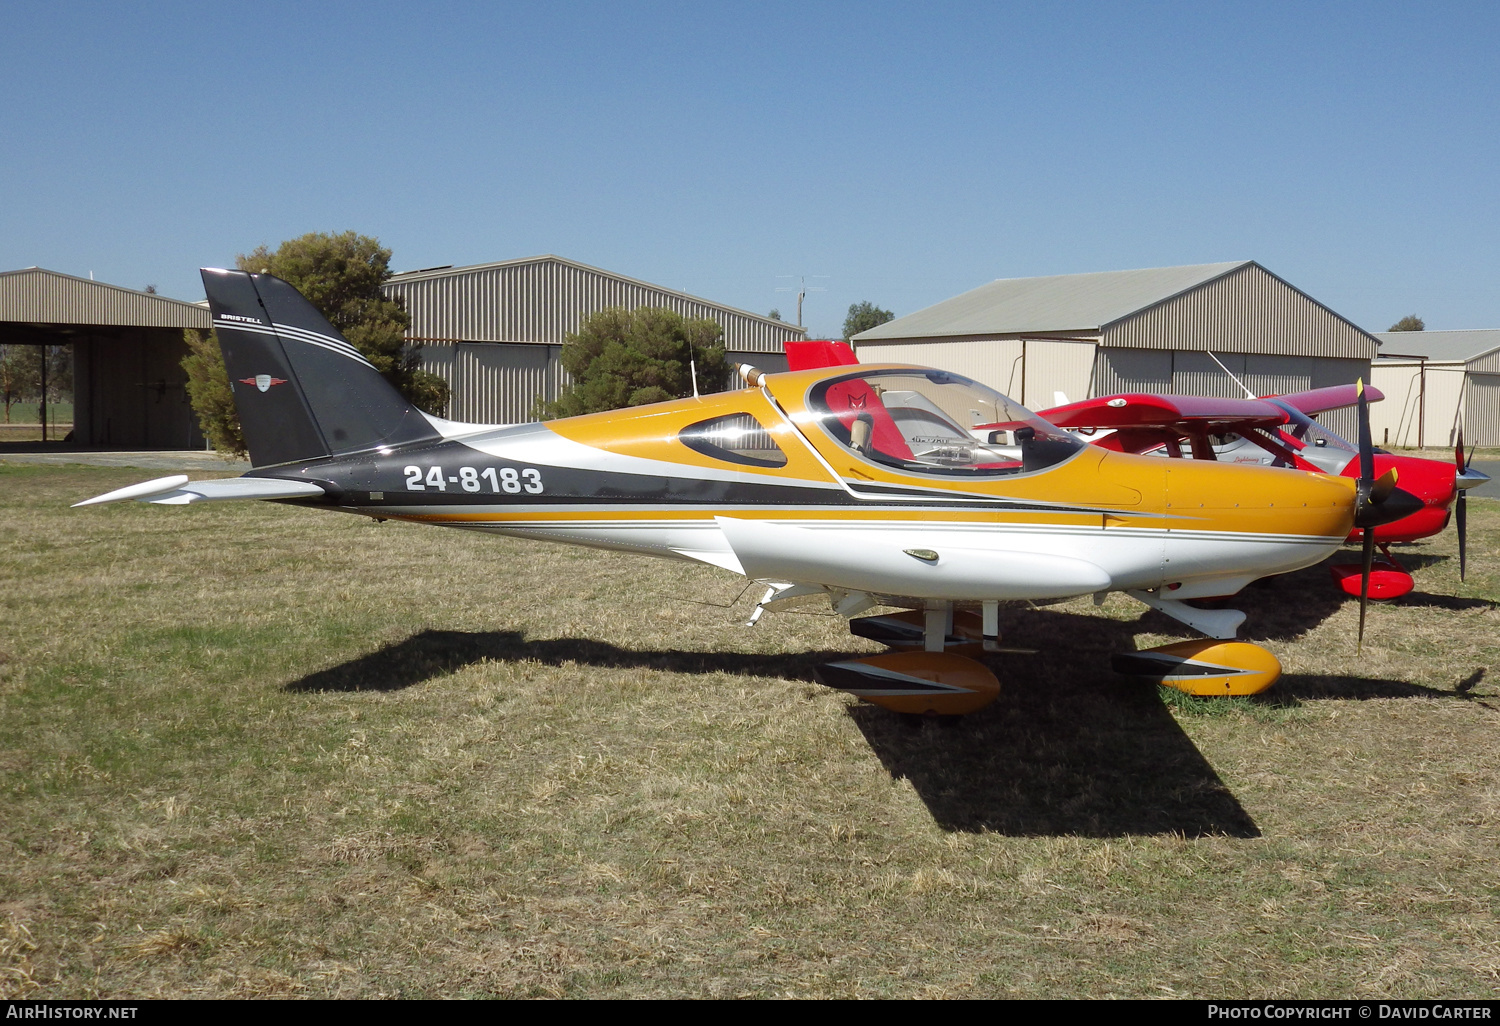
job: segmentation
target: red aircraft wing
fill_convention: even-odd
[[[1322,412],[1355,405],[1357,401],[1357,384],[1344,384],[1313,389],[1274,397],[1289,404],[1310,417]],[[1383,392],[1372,385],[1366,385],[1364,389],[1367,401],[1372,402],[1384,400]]]
[[[1288,421],[1287,412],[1263,400],[1173,396],[1139,393],[1107,396],[1081,401],[1039,412],[1040,416],[1059,427],[1089,429],[1174,428],[1186,433],[1227,433],[1242,427],[1275,427]]]
[[[1101,429],[1114,429],[1114,433],[1094,442],[1102,447],[1139,454],[1166,445],[1169,456],[1177,453],[1177,443],[1184,437],[1191,439],[1196,456],[1213,459],[1207,435],[1235,433],[1246,434],[1261,429],[1274,430],[1291,419],[1285,410],[1263,400],[1160,395],[1142,392],[1099,397],[1039,412],[1041,417],[1061,427],[1079,429],[1085,436]]]

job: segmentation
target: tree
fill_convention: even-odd
[[[695,363],[699,390],[715,391],[727,376],[729,368],[722,341],[723,328],[711,319],[687,319],[668,309],[643,307],[630,311],[620,308],[606,308],[585,319],[578,332],[566,335],[560,360],[574,380],[553,403],[537,402],[536,413],[545,419],[637,406],[692,395],[694,390],[689,358]]]
[[[73,385],[71,345],[10,344],[0,347],[0,398],[3,402],[5,423],[11,420],[11,406],[19,402],[53,404],[71,398]],[[46,396],[41,395],[44,380],[46,385]]]
[[[850,305],[844,325],[843,341],[847,342],[855,335],[892,320],[894,316],[891,311],[881,309],[866,301]]]
[[[1418,331],[1425,330],[1425,322],[1414,314],[1404,317],[1389,328],[1388,331],[1393,332]]]
[[[270,273],[290,283],[344,335],[404,397],[426,412],[439,413],[447,406],[449,391],[443,378],[419,368],[420,344],[409,344],[403,335],[411,320],[400,301],[387,297],[381,289],[389,274],[391,251],[380,246],[378,240],[349,231],[340,234],[312,233],[282,243],[274,253],[263,245],[235,259],[240,270]],[[189,341],[189,353],[182,363],[189,376],[188,391],[206,437],[221,451],[243,455],[245,451],[227,377],[215,337]]]
[[[42,354],[42,346],[13,344],[0,347],[0,397],[3,397],[5,422],[10,423],[12,405],[34,396],[40,390]]]
[[[779,309],[774,308],[769,312],[768,317],[770,320],[779,322],[782,321],[782,316]]]
[[[184,339],[190,353],[181,363],[187,375],[186,389],[206,440],[221,454],[244,457],[248,452],[216,333],[185,329]]]
[[[60,402],[66,399],[71,401],[73,390],[73,367],[72,346],[64,344],[43,346],[47,365],[47,386],[49,402]]]

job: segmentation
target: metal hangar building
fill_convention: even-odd
[[[862,362],[908,362],[950,369],[992,386],[1035,410],[1072,400],[1120,392],[1147,392],[1234,397],[1244,395],[1213,360],[1217,359],[1258,395],[1281,394],[1367,378],[1378,339],[1252,261],[999,280],[856,335],[853,341]],[[1354,429],[1353,413],[1341,410],[1324,418],[1340,433]]]
[[[207,307],[33,267],[0,273],[0,345],[71,345],[73,358],[74,398],[73,443],[80,446],[128,449],[201,449],[206,444],[188,400],[181,362],[188,352],[183,336],[184,329],[210,330],[211,318]]]
[[[1401,446],[1453,446],[1461,428],[1466,445],[1500,446],[1500,329],[1392,332],[1379,334],[1384,348],[1372,369],[1371,380],[1385,393],[1385,401],[1371,407],[1372,430],[1377,443]]]
[[[555,256],[542,256],[460,267],[438,267],[393,275],[384,286],[388,295],[402,298],[412,319],[407,338],[422,345],[422,367],[447,379],[452,395],[446,416],[462,422],[517,423],[530,420],[537,396],[552,401],[570,380],[559,359],[564,338],[588,316],[607,307],[664,307],[690,318],[711,318],[722,326],[725,346],[732,363],[749,363],[769,372],[785,369],[784,341],[807,337],[803,328]],[[705,390],[721,389],[724,383],[701,383]]]

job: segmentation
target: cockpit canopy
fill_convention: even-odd
[[[945,371],[906,368],[862,371],[820,381],[809,390],[808,406],[824,431],[863,458],[908,472],[970,476],[1030,473],[1058,464],[1086,447],[1086,443],[1048,423],[1000,393],[970,379]]]

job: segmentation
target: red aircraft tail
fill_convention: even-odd
[[[796,371],[858,364],[859,362],[852,349],[847,343],[836,340],[790,340],[784,343],[789,371]]]

